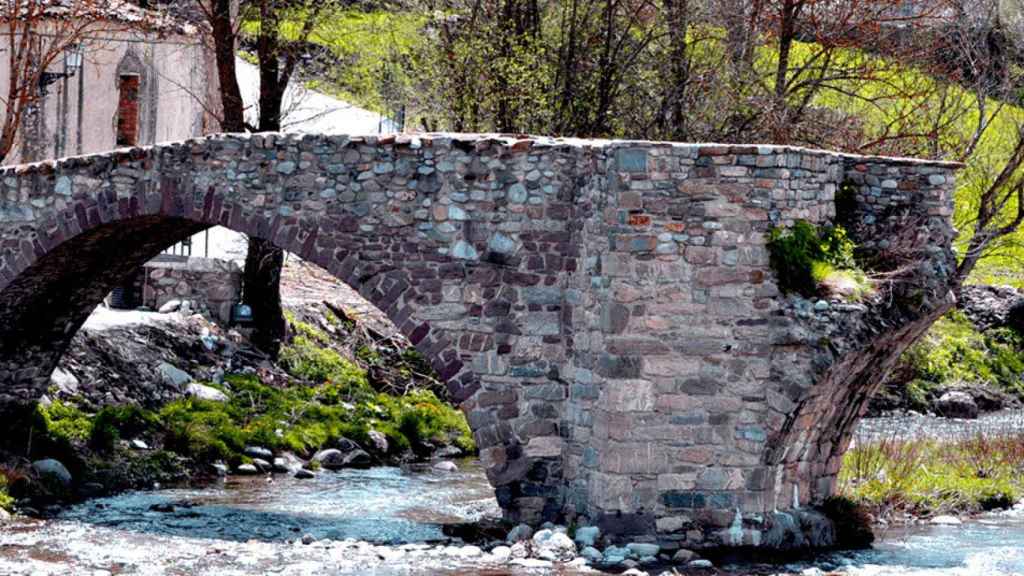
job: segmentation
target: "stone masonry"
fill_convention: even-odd
[[[236,262],[210,258],[161,256],[145,264],[140,274],[141,300],[142,304],[156,310],[173,301],[188,301],[193,311],[207,310],[210,316],[225,325],[231,321],[232,307],[241,300],[242,270]]]
[[[799,545],[802,509],[832,494],[837,463],[870,386],[857,379],[904,347],[914,330],[950,303],[952,180],[957,165],[853,156],[797,148],[566,140],[488,135],[304,136],[221,136],[4,169],[0,174],[0,400],[37,397],[75,331],[111,287],[172,243],[216,224],[272,241],[333,273],[386,313],[432,363],[468,416],[490,479],[508,519],[535,523],[556,519],[599,524],[611,537],[655,540],[666,546]],[[800,218],[818,224],[843,221],[872,261],[913,281],[914,287],[883,288],[877,302],[810,301],[779,293],[770,267],[764,236],[771,226],[788,226]]]

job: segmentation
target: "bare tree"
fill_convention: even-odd
[[[101,29],[112,32],[144,28],[159,28],[163,23],[154,14],[130,5],[121,6],[108,0],[0,0],[0,25],[3,31],[3,50],[7,69],[6,77],[1,80],[5,89],[0,98],[2,109],[2,124],[0,128],[0,164],[8,159],[18,142],[19,134],[33,119],[41,103],[50,68],[72,53],[81,54],[81,45],[88,40],[89,34]],[[23,140],[30,135],[20,133]]]

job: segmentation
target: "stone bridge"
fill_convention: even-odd
[[[840,456],[877,377],[921,330],[950,304],[953,164],[859,157],[797,148],[567,140],[486,135],[304,136],[262,134],[220,136],[0,170],[0,400],[37,398],[70,340],[97,303],[117,282],[168,246],[214,224],[266,239],[328,270],[384,311],[432,363],[467,414],[490,479],[508,519],[535,523],[548,519],[595,523],[612,535],[660,541],[664,546],[800,545],[808,507],[832,494]],[[780,294],[769,265],[766,231],[798,221],[846,223],[867,258],[886,269],[880,297],[863,303],[816,301]]]

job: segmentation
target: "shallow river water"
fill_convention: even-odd
[[[138,492],[86,502],[68,509],[52,520],[19,519],[0,527],[0,575],[186,575],[223,576],[267,574],[297,575],[316,574],[580,574],[587,568],[530,567],[511,565],[484,550],[448,539],[441,529],[442,524],[475,520],[499,512],[483,471],[472,462],[460,462],[458,472],[388,468],[320,474],[313,480],[236,478],[205,488]],[[1024,506],[1014,511],[987,516],[959,527],[931,526],[886,530],[873,550],[820,556],[809,562],[772,566],[743,564],[723,566],[725,574],[816,574],[833,571],[854,576],[910,575],[947,576],[1024,574]],[[306,534],[316,541],[303,545]]]

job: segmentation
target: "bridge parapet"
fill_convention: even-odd
[[[45,388],[52,369],[88,313],[115,283],[168,245],[216,223],[269,240],[330,271],[380,307],[429,359],[467,414],[498,497],[510,519],[532,521],[579,515],[622,537],[644,536],[675,547],[767,542],[772,510],[817,502],[831,491],[837,459],[869,385],[861,384],[872,366],[884,366],[894,348],[883,343],[898,329],[896,349],[905,344],[919,324],[945,307],[952,251],[949,220],[955,165],[854,157],[800,148],[546,139],[490,135],[301,136],[229,135],[0,170],[0,399],[28,399]],[[801,219],[820,224],[842,220],[877,262],[901,262],[922,297],[898,287],[898,306],[812,302],[779,294],[769,262],[764,233]]]

